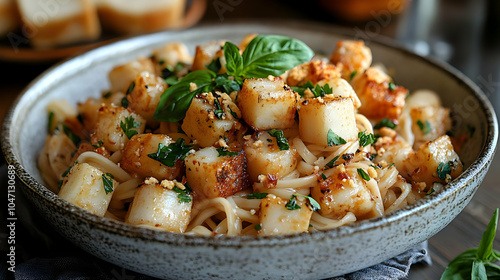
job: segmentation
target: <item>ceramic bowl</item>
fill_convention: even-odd
[[[109,87],[107,74],[113,67],[142,55],[149,55],[153,49],[173,41],[183,41],[191,51],[199,43],[222,39],[238,42],[247,33],[278,34],[299,38],[319,53],[330,54],[339,39],[352,38],[353,30],[301,22],[269,23],[238,23],[203,26],[184,31],[159,33],[125,40],[96,49],[55,66],[30,83],[5,117],[2,134],[2,147],[8,163],[13,165],[23,185],[22,189],[46,220],[64,236],[85,250],[102,259],[132,270],[161,278],[218,279],[248,278],[287,279],[318,279],[347,273],[370,266],[397,255],[436,234],[456,217],[468,203],[484,178],[493,157],[498,136],[497,121],[491,105],[480,89],[462,74],[445,63],[418,56],[379,36],[366,42],[373,52],[374,63],[383,63],[393,74],[395,82],[412,90],[426,88],[438,92],[446,106],[451,108],[456,128],[452,133],[467,133],[467,126],[475,126],[475,132],[462,149],[461,157],[466,168],[464,172],[444,189],[424,198],[413,205],[381,217],[363,221],[332,230],[273,237],[201,237],[158,231],[134,226],[96,216],[61,199],[45,187],[37,166],[37,156],[43,145],[47,127],[46,106],[50,100],[66,99],[75,104],[91,96],[97,96]]]

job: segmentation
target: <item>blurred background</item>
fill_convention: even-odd
[[[1,120],[10,104],[28,83],[49,67],[61,60],[94,47],[123,37],[165,29],[185,29],[204,24],[228,24],[234,21],[286,20],[309,21],[342,26],[351,31],[354,38],[367,41],[383,37],[391,38],[411,50],[423,56],[429,56],[445,61],[462,72],[479,86],[491,101],[498,115],[500,111],[500,7],[499,0],[320,0],[312,1],[290,0],[188,0],[182,3],[181,15],[174,21],[154,29],[132,30],[118,30],[110,25],[102,27],[103,31],[98,36],[87,41],[43,49],[36,47],[23,35],[25,24],[15,27],[0,39],[0,67],[3,73],[0,77],[0,118]],[[466,249],[476,247],[495,208],[499,207],[500,181],[496,175],[500,173],[500,157],[497,155],[491,168],[481,187],[470,204],[459,217],[441,232],[429,240],[429,249],[433,262],[433,266],[419,265],[412,266],[409,279],[438,279],[449,261]],[[500,250],[500,238],[498,234],[494,244],[495,249]],[[12,38],[16,38],[14,47]],[[2,0],[1,2],[15,2]]]

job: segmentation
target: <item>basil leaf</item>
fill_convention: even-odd
[[[483,262],[478,260],[475,260],[472,266],[471,279],[478,280],[487,280],[487,278],[486,269]]]
[[[337,145],[335,146],[346,144],[346,140],[345,140],[341,137],[336,134],[330,129],[329,130],[327,136],[327,140],[328,146],[330,146]]]
[[[178,193],[178,199],[179,203],[187,203],[192,201],[192,198],[190,194],[192,190],[185,185],[186,188],[184,189],[180,189],[179,187],[175,186],[171,189],[174,191],[177,193]]]
[[[314,53],[306,44],[296,39],[279,35],[258,35],[250,42],[242,54],[243,62],[243,66],[241,70],[241,75],[247,77],[264,78],[269,75],[278,76],[282,74],[287,70],[292,68],[302,63],[309,61],[313,57]]]
[[[120,122],[120,126],[126,135],[128,139],[131,139],[134,135],[138,134],[138,131],[133,128],[138,128],[140,125],[140,123],[136,122],[135,121],[134,117],[130,116],[127,117],[125,117],[125,122],[121,121]]]
[[[266,197],[267,197],[268,193],[251,193],[246,196],[247,199],[262,199]]]
[[[241,85],[236,82],[235,80],[231,80],[227,74],[222,74],[217,76],[214,80],[215,84],[215,87],[221,89],[228,94],[234,91],[238,91],[241,89]]]
[[[242,76],[243,64],[243,59],[241,55],[237,46],[230,42],[226,42],[224,46],[224,56],[226,61],[226,65],[225,66],[228,74],[232,76]]]
[[[379,129],[383,127],[387,127],[393,129],[396,127],[396,124],[395,124],[387,118],[384,118],[378,123],[374,126],[374,129]]]
[[[473,263],[476,258],[476,253],[477,249],[469,249],[459,255],[451,261],[445,270],[440,279],[442,280],[459,279],[470,279],[472,272],[472,267]]]
[[[192,146],[190,145],[184,145],[184,138],[180,138],[174,143],[172,143],[167,146],[161,143],[158,144],[158,149],[156,153],[148,154],[148,157],[158,161],[167,166],[171,167],[175,166],[177,160],[182,160],[186,157],[188,152],[191,150]]]
[[[107,174],[102,174],[102,176],[103,186],[106,194],[113,192],[113,180],[112,182],[113,175],[109,174],[111,173],[105,173]]]
[[[477,258],[480,260],[485,261],[489,261],[491,254],[492,256],[493,250],[493,243],[496,233],[498,222],[499,215],[499,211],[497,208],[493,216],[490,221],[485,232],[484,232],[477,251]]]
[[[484,263],[486,269],[487,275],[490,279],[491,276],[491,279],[496,279],[500,278],[500,266],[495,265],[491,263]],[[493,278],[496,277],[498,278]]]
[[[236,156],[240,153],[236,152],[233,152],[228,150],[223,147],[219,147],[216,149],[218,153],[218,156]]]
[[[273,130],[269,130],[268,132],[271,136],[276,138],[277,143],[280,150],[289,150],[290,146],[289,146],[287,138],[284,135],[283,131],[281,130],[271,129]]]
[[[206,65],[207,69],[211,70],[212,72],[217,73],[219,72],[221,68],[221,65],[220,58],[218,57],[212,61],[209,65]]]
[[[181,80],[167,89],[162,95],[153,118],[154,119],[160,121],[173,122],[177,122],[181,120],[185,117],[186,112],[190,105],[193,97],[204,92],[209,92],[214,89],[215,86],[212,80],[216,77],[215,73],[209,70],[198,70],[188,74]],[[190,88],[192,83],[197,84],[197,89],[192,92]]]

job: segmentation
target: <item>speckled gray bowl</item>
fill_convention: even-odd
[[[5,118],[2,133],[2,148],[8,162],[14,165],[18,176],[25,184],[23,190],[42,215],[64,236],[85,250],[98,257],[126,268],[161,278],[216,279],[253,278],[317,279],[347,273],[375,264],[399,254],[437,233],[459,214],[470,200],[483,179],[494,154],[498,137],[497,122],[491,105],[481,90],[462,74],[444,63],[420,57],[382,38],[367,43],[373,51],[374,62],[381,62],[394,72],[396,82],[410,89],[428,88],[437,91],[441,96],[445,105],[452,109],[454,120],[459,126],[455,133],[466,132],[467,124],[477,127],[474,136],[465,146],[461,155],[466,167],[464,173],[441,191],[427,197],[409,207],[382,217],[368,220],[329,231],[273,237],[226,237],[210,238],[182,235],[137,227],[96,216],[60,199],[45,187],[36,164],[37,155],[43,145],[46,132],[46,106],[50,100],[65,98],[75,104],[108,88],[107,73],[112,67],[142,55],[149,55],[152,49],[173,41],[183,41],[192,51],[196,44],[215,39],[227,39],[237,42],[247,33],[281,34],[301,39],[319,53],[330,54],[339,39],[350,38],[350,31],[307,23],[233,23],[229,25],[204,26],[185,31],[160,33],[126,40],[94,50],[53,67],[31,83],[17,100]]]

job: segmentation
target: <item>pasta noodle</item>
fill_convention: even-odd
[[[442,188],[462,171],[463,167],[450,138],[443,133],[451,128],[449,110],[441,105],[438,97],[421,98],[418,92],[410,94],[404,87],[395,85],[392,79],[379,67],[371,67],[371,52],[362,42],[341,41],[329,59],[313,60],[292,65],[280,76],[273,77],[266,72],[255,78],[240,75],[222,59],[232,47],[209,43],[218,53],[198,52],[190,64],[184,60],[169,66],[155,56],[141,58],[113,69],[110,74],[113,91],[106,92],[99,98],[91,98],[74,108],[62,100],[49,103],[49,135],[37,161],[43,178],[52,191],[66,190],[63,198],[74,204],[81,200],[87,201],[83,207],[90,211],[96,206],[108,208],[93,214],[143,227],[202,236],[233,235],[269,235],[328,230],[366,219],[377,217],[401,209]],[[254,45],[275,38],[262,36],[266,39],[249,42]],[[432,110],[436,115],[425,115],[426,110]],[[347,74],[344,69],[355,69]],[[182,48],[165,48],[171,51]]]

